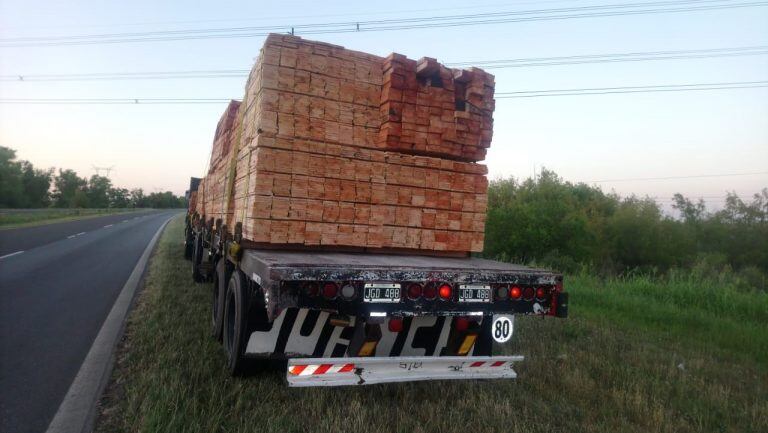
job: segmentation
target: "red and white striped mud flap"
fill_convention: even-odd
[[[513,363],[523,361],[523,356],[452,356],[448,357],[370,357],[348,358],[293,358],[288,360],[287,379],[290,386],[300,387],[309,386],[330,386],[363,385],[382,383],[433,380],[484,379],[510,379],[518,377],[513,368]]]

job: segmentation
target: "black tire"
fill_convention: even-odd
[[[194,235],[194,245],[192,261],[192,275],[193,281],[198,282],[202,282],[204,279],[201,273],[201,267],[203,252],[202,237],[198,235]]]
[[[218,261],[214,274],[213,272],[212,296],[211,317],[211,334],[217,341],[221,341],[222,337],[223,320],[224,312],[224,301],[229,279],[228,265],[225,258],[223,258]]]
[[[194,248],[194,235],[191,228],[187,227],[185,230],[184,256],[186,260],[191,260],[193,256]]]
[[[248,299],[246,289],[246,280],[244,274],[239,271],[234,271],[227,286],[224,305],[223,326],[223,336],[224,348],[227,355],[227,365],[231,375],[236,376],[243,376],[245,363],[244,354],[246,343],[247,315],[248,311]]]

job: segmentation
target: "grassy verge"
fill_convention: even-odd
[[[32,209],[19,211],[9,210],[0,211],[0,230],[14,228],[27,227],[72,220],[115,214],[127,213],[144,210],[142,209]]]
[[[517,381],[440,382],[376,385],[370,387],[290,389],[284,384],[284,372],[272,371],[244,379],[231,379],[224,369],[223,349],[208,336],[208,286],[192,284],[180,245],[182,226],[178,218],[169,225],[152,260],[145,287],[130,318],[112,379],[101,405],[97,432],[331,431],[336,432],[494,432],[498,431],[525,432],[761,432],[768,431],[768,375],[765,363],[767,296],[737,292],[701,300],[695,286],[673,281],[664,286],[639,279],[604,281],[583,277],[568,279],[572,317],[567,320],[519,318],[513,343],[502,348],[505,353],[525,355]]]

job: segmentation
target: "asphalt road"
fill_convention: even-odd
[[[82,219],[15,229],[6,229],[0,230],[0,257],[19,251],[23,251],[38,246],[45,245],[65,237],[95,230],[109,224],[119,223],[125,220],[130,220],[137,216],[148,215],[151,211],[136,211],[138,212],[110,215],[99,217],[91,217]]]
[[[107,216],[27,228],[0,231],[0,345],[0,429],[3,433],[44,432],[50,423],[120,291],[152,237],[165,220],[180,211],[174,210]]]

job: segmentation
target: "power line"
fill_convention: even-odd
[[[442,11],[450,10],[485,9],[502,6],[504,7],[516,5],[550,3],[559,3],[580,2],[584,0],[524,0],[504,3],[480,4],[474,4],[470,6],[446,7],[438,8],[395,10],[379,11],[359,13],[343,13],[323,14],[301,15],[261,16],[257,18],[241,18],[235,19],[231,18],[194,20],[158,21],[82,25],[47,26],[43,27],[34,26],[33,28],[60,28],[64,27],[91,28],[109,28],[129,26],[167,25],[190,24],[217,23],[228,22],[248,22],[271,21],[277,19],[303,19],[323,17],[354,17],[384,15],[394,15],[404,13],[416,13]],[[25,29],[31,26],[24,26]]]
[[[623,62],[658,60],[671,60],[697,58],[709,58],[729,56],[756,55],[768,54],[768,46],[751,46],[747,47],[738,47],[688,50],[615,53],[565,56],[553,57],[525,58],[498,60],[487,60],[446,63],[446,66],[458,67],[467,66],[475,66],[487,69],[542,66],[549,66],[594,63]]]
[[[768,87],[768,81],[752,81],[750,82],[735,82],[662,85],[571,89],[559,89],[505,92],[497,92],[497,99],[548,96],[594,95],[599,94],[625,93],[664,92],[700,90],[717,90],[738,89],[762,87]],[[235,98],[1,98],[0,104],[186,104],[219,103],[228,102]]]
[[[586,18],[718,10],[740,8],[768,6],[768,1],[755,1],[735,3],[725,0],[679,0],[638,3],[625,3],[577,7],[498,12],[441,16],[346,22],[287,25],[259,26],[157,31],[64,36],[56,37],[29,37],[0,39],[0,47],[60,46],[65,45],[110,44],[115,43],[171,41],[197,39],[258,37],[268,35],[270,31],[304,35],[439,28],[535,21],[560,20]]]
[[[468,61],[462,62],[446,62],[446,66],[460,67],[469,65],[488,69],[597,63],[616,62],[627,62],[657,60],[695,59],[731,56],[763,55],[768,54],[768,45],[756,46],[688,50],[616,53],[547,57]],[[116,80],[153,79],[221,78],[242,78],[249,73],[250,69],[218,69],[214,70],[166,71],[99,73],[65,74],[30,74],[0,75],[0,81],[7,82],[55,81],[93,81]]]
[[[558,89],[524,91],[508,92],[499,92],[494,96],[497,99],[524,98],[566,96],[599,95],[612,94],[641,93],[670,92],[689,91],[722,90],[756,88],[768,87],[768,81],[748,81],[742,82],[703,83],[693,84],[677,84],[645,86],[608,87],[600,88]]]
[[[764,175],[768,174],[768,171],[764,171],[760,172],[749,172],[739,173],[717,174],[704,174],[700,175],[678,176],[655,177],[635,178],[608,179],[600,180],[594,180],[586,182],[587,183],[623,182],[636,181],[646,181],[669,180],[689,179],[700,178],[713,178],[728,177],[745,176]]]
[[[245,78],[250,71],[249,69],[231,69],[229,70],[209,70],[137,72],[99,73],[67,74],[27,74],[5,75],[0,76],[0,81],[7,82],[63,81],[94,81],[117,80],[150,79],[174,79],[197,78]]]
[[[94,104],[101,105],[117,105],[128,104],[135,105],[139,104],[143,105],[162,104],[210,104],[227,103],[232,100],[228,98],[4,98],[0,100],[0,104],[32,104],[55,105],[90,105]]]
[[[295,30],[342,26],[358,25],[418,23],[420,21],[437,21],[467,19],[526,14],[564,12],[626,8],[653,6],[664,6],[709,3],[720,3],[727,2],[731,0],[675,0],[673,1],[663,1],[639,3],[624,3],[563,8],[494,12],[441,16],[401,18],[377,20],[333,22],[298,24],[290,24],[262,26],[231,27],[200,29],[164,30],[137,32],[77,35],[50,37],[30,37],[0,38],[0,42],[21,42],[38,41],[54,39],[59,40],[86,39],[105,37],[126,37],[175,35],[187,33],[216,33],[236,31],[248,31],[293,29]]]

